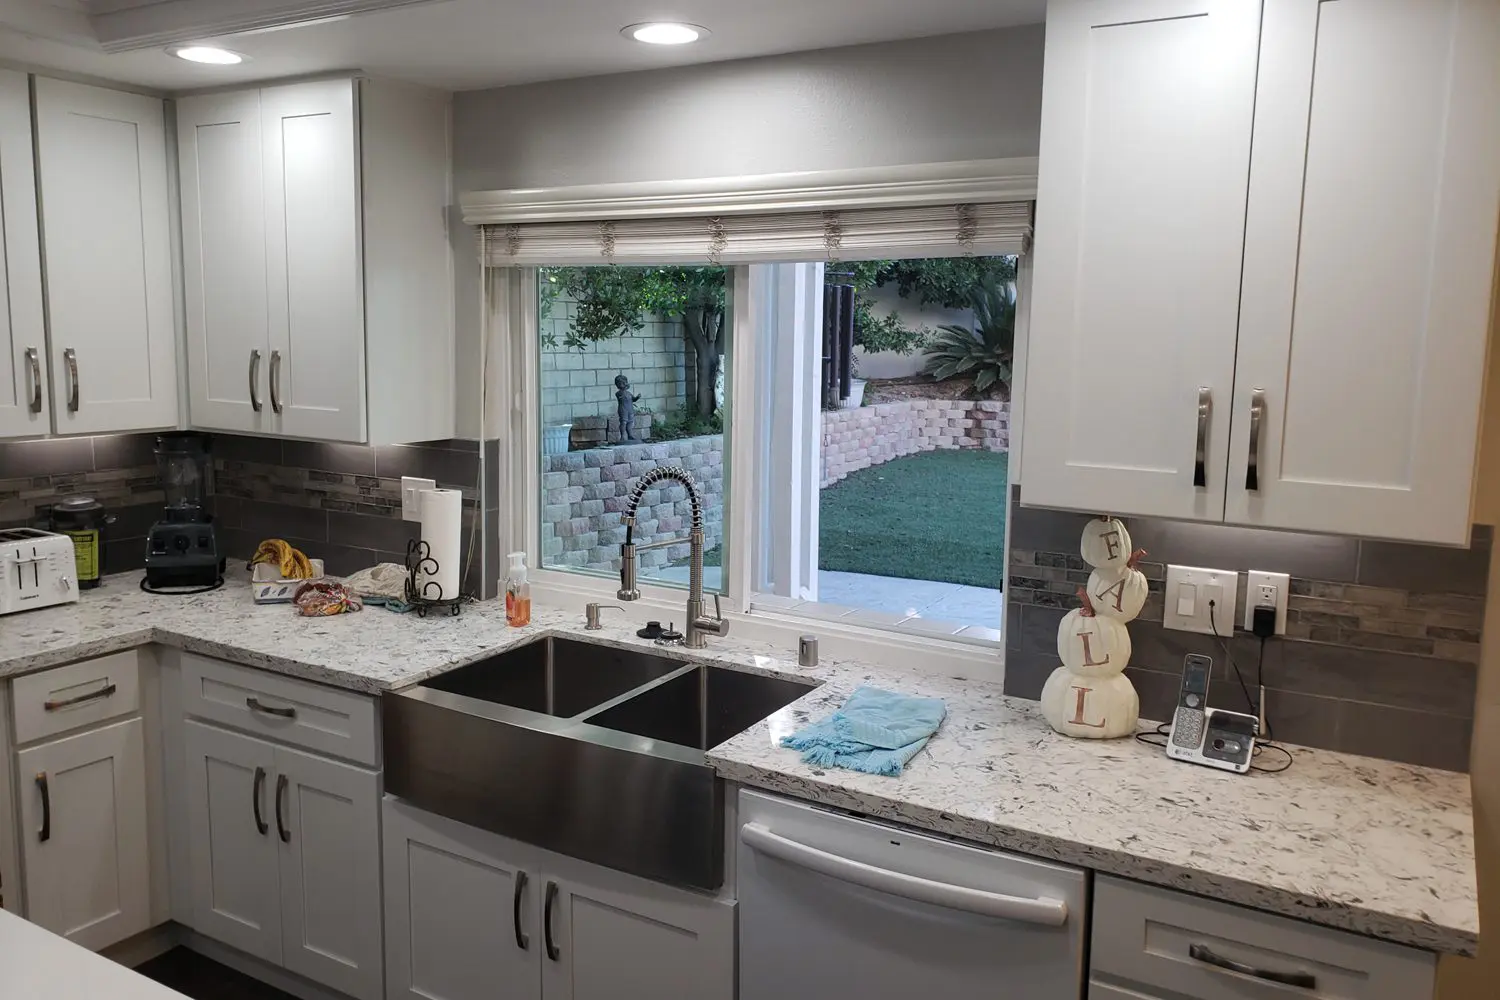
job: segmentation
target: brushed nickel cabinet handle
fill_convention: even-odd
[[[1265,391],[1257,388],[1252,394],[1250,417],[1250,426],[1247,467],[1245,485],[1246,491],[1259,491],[1258,470],[1261,431],[1265,406]]]
[[[296,709],[292,707],[279,707],[263,705],[255,696],[247,696],[246,701],[247,707],[253,711],[293,720],[296,716]]]
[[[44,701],[43,705],[44,711],[49,712],[102,698],[110,697],[117,691],[117,685],[110,683],[97,690],[64,699]]]
[[[261,798],[265,780],[266,772],[263,766],[256,766],[252,786],[252,810],[257,832],[264,837],[268,831],[268,825],[262,817],[261,804]]]
[[[288,787],[288,777],[282,773],[277,776],[275,792],[275,813],[278,835],[283,843],[291,843],[291,832],[284,823],[283,814],[283,799]]]
[[[26,348],[25,356],[29,366],[32,383],[32,394],[30,404],[30,412],[34,414],[40,414],[42,410],[42,381],[37,347]]]
[[[527,872],[518,870],[515,877],[513,900],[513,923],[516,945],[520,950],[525,951],[529,949],[529,936],[522,930],[522,904],[524,891],[528,881]]]
[[[549,880],[546,886],[544,908],[544,942],[547,958],[554,962],[559,961],[561,953],[553,939],[552,930],[552,916],[558,893],[558,886],[556,882]]]
[[[79,398],[80,388],[76,352],[72,347],[64,350],[64,359],[68,369],[70,387],[69,391],[68,408],[69,412],[77,412],[79,408]]]
[[[1314,975],[1305,971],[1287,972],[1260,968],[1236,961],[1216,954],[1208,946],[1201,944],[1192,944],[1189,949],[1189,957],[1197,961],[1236,973],[1279,984],[1310,990],[1317,989],[1317,981]]]
[[[281,351],[272,349],[270,361],[270,395],[273,412],[279,414],[283,412],[283,407],[280,396],[280,385]]]
[[[249,385],[250,401],[253,412],[258,413],[262,412],[262,404],[258,396],[258,374],[261,358],[261,353],[259,349],[252,349],[250,356],[248,377]]]
[[[1207,387],[1200,387],[1198,394],[1196,446],[1195,451],[1194,480],[1193,484],[1195,488],[1206,488],[1206,455],[1208,435],[1212,406],[1211,390]]]
[[[38,836],[39,842],[45,842],[51,839],[51,821],[50,796],[47,773],[43,772],[38,772],[34,779],[41,796],[42,810],[42,824]]]

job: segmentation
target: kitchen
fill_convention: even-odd
[[[33,295],[7,231],[17,437],[0,445],[0,481],[27,479],[4,519],[24,523],[62,494],[101,489],[117,519],[103,534],[105,585],[70,604],[0,619],[1,710],[0,867],[6,908],[134,965],[179,944],[297,996],[763,994],[841,983],[867,964],[875,983],[985,984],[1013,969],[1013,996],[1282,996],[1254,971],[1313,977],[1312,996],[1483,996],[1488,710],[1495,700],[1477,632],[1487,602],[1494,434],[1479,434],[1494,257],[1496,141],[1478,96],[1494,90],[1495,16],[1489,5],[1144,3],[1091,4],[1017,5],[1003,24],[955,3],[943,28],[848,38],[805,11],[818,51],[718,62],[792,46],[739,40],[725,10],[694,11],[708,56],[664,57],[620,34],[641,12],[610,11],[606,50],[497,88],[477,63],[450,79],[362,77],[283,82],[320,68],[287,62],[347,33],[399,37],[473,5],[423,4],[260,36],[182,27],[253,56],[229,76],[157,84],[148,101],[98,95],[110,58],[156,67],[179,38],[142,19],[135,51],[111,57],[47,42],[24,57],[6,162],[34,162],[39,216]],[[830,257],[822,221],[795,233],[798,209],[844,214],[841,251],[857,255],[878,185],[925,214],[921,238],[954,257],[953,205],[1035,203],[1035,250],[1021,253],[1030,335],[1018,335],[1009,574],[1049,580],[1041,554],[1076,555],[1085,512],[1113,511],[1162,562],[1288,573],[1293,621],[1267,647],[1265,708],[1297,762],[1282,775],[1193,768],[1135,740],[1093,742],[1054,734],[1037,707],[1063,605],[1035,586],[1008,586],[1005,638],[989,646],[799,618],[750,600],[754,493],[726,485],[722,609],[683,613],[684,590],[642,577],[641,599],[586,630],[586,603],[614,604],[620,580],[548,568],[538,519],[541,380],[525,269],[600,262],[599,218],[632,264],[633,219],[726,215],[730,281],[796,312],[796,261]],[[453,618],[364,612],[310,621],[251,602],[242,564],[263,538],[284,537],[337,574],[404,558],[403,476],[460,491],[474,604]],[[164,503],[154,432],[181,428],[214,433],[209,495],[227,582],[202,596],[141,594],[139,564]],[[945,701],[947,718],[900,779],[808,765],[773,741],[835,710],[863,683]],[[1142,718],[1169,719],[1185,652],[1218,660],[1209,700],[1238,693],[1216,641],[1146,614],[1130,625]],[[89,778],[68,788],[62,746],[74,741],[114,764],[112,861],[126,892],[71,881],[81,862],[39,846],[98,847],[71,817],[109,815]],[[1426,263],[1427,289],[1392,305],[1330,294],[1368,266],[1375,224]],[[1373,161],[1360,95],[1401,89],[1422,141]],[[678,691],[765,715],[659,737]],[[160,205],[96,198],[82,164],[162,178]],[[975,214],[975,253],[1030,251],[1031,214]],[[510,629],[497,602],[509,550],[530,555],[532,625]],[[646,619],[729,622],[699,648],[663,648],[634,634]],[[739,249],[734,215],[786,213],[783,257]],[[94,283],[70,235],[87,219],[94,239],[135,240]],[[105,320],[138,334],[148,365],[93,363]],[[983,913],[1018,895],[1063,903],[1061,925]],[[1161,22],[1164,32],[1087,60],[1090,32]],[[1078,81],[1095,73],[1119,129],[1090,133]],[[589,250],[551,259],[548,223],[588,222]],[[1284,385],[1315,376],[1329,400],[1282,410],[1269,365]],[[729,470],[757,469],[753,417],[723,444]],[[129,117],[153,145],[57,126]],[[482,782],[443,758],[448,745],[492,748]],[[1334,333],[1352,323],[1382,338],[1354,367]],[[757,397],[759,371],[730,358],[730,406]],[[753,344],[756,305],[734,295],[735,352]],[[1331,636],[1292,633],[1313,612],[1356,620]],[[58,835],[43,843],[40,774],[51,773]],[[164,303],[110,303],[108,288],[162,286]],[[1308,105],[1314,39],[1333,105]],[[1237,612],[1229,653],[1253,668],[1256,645]],[[57,714],[42,705],[103,686],[116,692]],[[1400,42],[1427,73],[1391,74],[1388,48]],[[1380,415],[1401,429],[1376,448],[1358,432]],[[797,637],[813,631],[824,646],[816,666],[799,665]],[[96,12],[94,31],[131,29],[127,8]],[[1187,98],[1167,69],[1220,87]],[[1126,355],[1110,343],[1122,328],[1147,347]],[[485,227],[487,268],[473,267],[476,226]],[[493,690],[526,675],[546,694]],[[40,340],[18,338],[28,301]],[[578,754],[584,773],[546,764]],[[1254,455],[1261,488],[1242,491]]]

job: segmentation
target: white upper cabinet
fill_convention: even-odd
[[[38,77],[35,81],[36,136],[49,329],[53,419],[58,433],[92,433],[174,426],[178,419],[176,340],[170,248],[164,109],[159,99]]]
[[[1462,544],[1467,542],[1500,196],[1500,6],[1471,0],[1266,0],[1261,59],[1264,67],[1256,110],[1226,518],[1229,522]]]
[[[1052,0],[1048,9],[1027,386],[1023,499],[1031,504],[1214,519],[1222,517],[1247,182],[1260,7],[1254,0]]]
[[[310,82],[184,99],[178,103],[189,354],[190,423],[196,427],[377,444],[450,437],[454,431],[451,257],[443,215],[451,198],[447,96],[390,83],[343,79]]]
[[[189,409],[194,424],[220,430],[253,432],[271,429],[268,365],[271,351],[267,318],[265,217],[261,209],[263,191],[259,92],[188,97],[176,103],[183,227],[184,283],[187,327],[192,333],[187,342]]]
[[[36,199],[28,77],[12,70],[0,70],[0,219],[4,219],[0,240],[0,373],[0,437],[45,434],[52,428],[47,410],[47,350],[43,317],[40,254],[35,207]]]
[[[1114,2],[1052,1],[1049,9],[1021,500],[1029,504],[1459,544],[1467,542],[1500,202],[1500,10],[1477,0],[1121,0]]]

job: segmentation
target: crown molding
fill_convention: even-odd
[[[907,207],[936,204],[985,203],[1033,200],[1036,194],[1037,158],[1030,157],[695,179],[468,192],[459,196],[464,222],[469,225],[594,221],[609,219],[758,214]]]

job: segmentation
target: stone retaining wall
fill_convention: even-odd
[[[544,457],[542,488],[544,501],[541,533],[543,566],[618,570],[618,549],[625,536],[622,518],[628,496],[642,475],[658,466],[677,464],[688,470],[700,488],[704,516],[705,549],[718,545],[723,535],[723,436],[713,435],[662,442],[619,445]],[[692,509],[684,487],[669,481],[645,492],[638,508],[635,542],[644,543],[686,536]],[[690,546],[686,542],[638,554],[640,567],[654,567],[687,558]]]
[[[821,488],[838,482],[853,472],[914,453],[935,450],[981,449],[996,452],[1009,451],[1009,402],[993,401],[947,400],[926,399],[901,401],[823,413]]]

